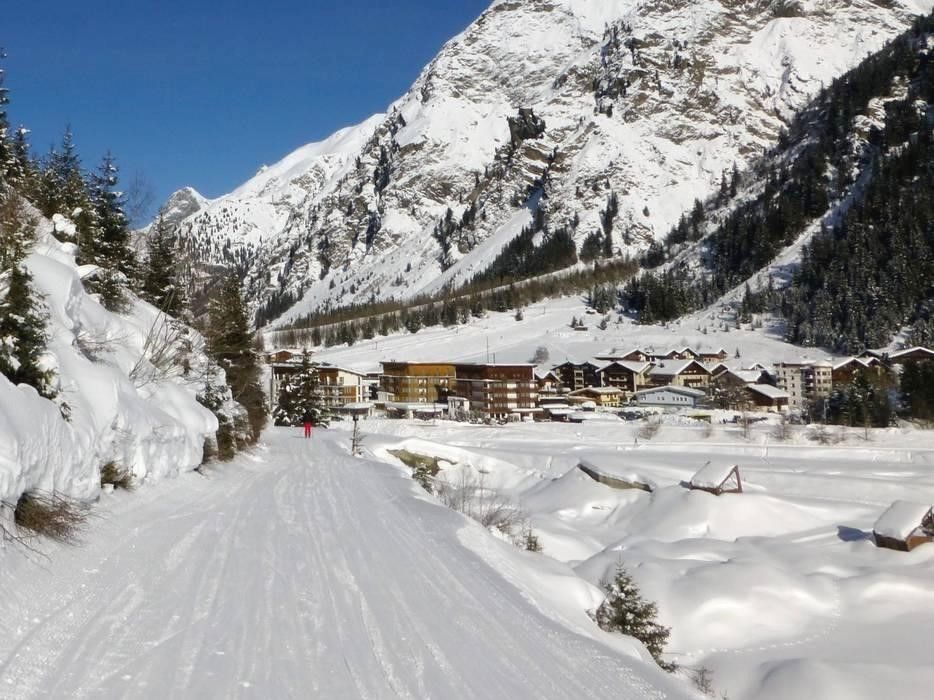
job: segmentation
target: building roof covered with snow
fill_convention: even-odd
[[[753,391],[773,400],[786,399],[790,399],[790,394],[786,391],[767,384],[756,384],[755,383],[747,385],[746,389]]]
[[[873,528],[874,533],[880,536],[902,540],[906,540],[915,530],[919,528],[931,512],[932,508],[931,504],[926,504],[904,500],[897,500],[879,517]]]
[[[691,486],[704,489],[716,489],[723,485],[737,468],[737,465],[728,463],[720,463],[708,462],[692,477],[690,482]]]

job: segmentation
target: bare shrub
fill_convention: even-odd
[[[711,697],[715,695],[712,673],[709,668],[702,666],[697,667],[680,667],[680,669],[686,673],[694,687],[701,692],[704,696]]]
[[[26,492],[19,499],[14,507],[14,521],[18,530],[22,530],[31,535],[45,537],[62,543],[75,543],[78,535],[86,520],[86,512],[80,503],[54,493]]]
[[[129,377],[138,388],[152,383],[158,382],[184,372],[188,357],[187,330],[183,324],[160,312],[153,321],[148,331],[139,357],[129,373]]]
[[[661,428],[662,423],[660,417],[651,417],[646,420],[645,424],[641,426],[638,432],[638,437],[644,440],[651,440],[656,436]]]
[[[791,438],[791,427],[786,414],[782,413],[779,418],[779,421],[773,429],[771,435],[773,439],[784,442]]]
[[[494,529],[507,536],[513,537],[522,527],[525,521],[524,514],[511,500],[485,485],[485,474],[481,473],[479,479],[469,469],[464,469],[458,482],[453,483],[439,480],[435,482],[435,493],[443,504],[475,520],[488,529]]]
[[[128,491],[133,491],[135,487],[133,476],[130,470],[112,459],[101,466],[101,485],[108,484],[112,484],[115,489],[122,489]]]

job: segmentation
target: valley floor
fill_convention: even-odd
[[[195,474],[141,488],[135,493],[104,496],[78,547],[43,546],[41,555],[6,547],[0,572],[0,697],[225,698],[385,698],[656,698],[689,696],[684,685],[640,660],[633,644],[563,621],[476,552],[482,548],[506,561],[542,560],[496,541],[476,524],[426,498],[399,468],[348,456],[346,433],[323,430],[308,442],[295,431],[273,429],[260,450],[203,476]]]

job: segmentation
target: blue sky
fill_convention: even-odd
[[[139,172],[150,182],[158,204],[180,186],[192,185],[208,197],[220,196],[250,177],[264,163],[272,163],[295,148],[380,111],[402,94],[446,40],[463,29],[487,7],[489,0],[293,0],[244,1],[165,0],[31,0],[6,3],[0,18],[0,46],[6,47],[6,86],[11,89],[10,121],[30,127],[33,148],[43,154],[70,123],[85,166],[95,165],[105,150],[113,150],[127,180]]]

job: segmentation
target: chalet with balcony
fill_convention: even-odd
[[[539,386],[535,374],[535,366],[531,364],[458,364],[454,366],[455,380],[455,394],[468,400],[472,410],[477,411],[491,418],[506,418],[512,416],[533,415],[542,411],[538,408]]]
[[[579,362],[568,361],[555,367],[553,371],[560,377],[562,385],[567,389],[573,391],[591,386],[600,386],[600,380],[596,373],[599,365],[594,362],[589,361]]]
[[[621,404],[624,395],[623,391],[615,387],[587,387],[568,394],[569,403],[582,405],[589,402],[593,402],[597,407],[604,408],[618,408]]]
[[[653,365],[647,362],[634,362],[619,360],[621,361],[612,361],[598,368],[596,374],[600,381],[600,385],[606,387],[614,387],[629,395],[648,385],[648,375]]]
[[[398,362],[382,362],[382,374],[380,380],[380,391],[392,402],[404,404],[428,403],[432,404],[443,402],[454,387],[456,377],[454,365],[450,363]]]
[[[699,361],[694,359],[686,360],[666,360],[651,368],[648,375],[650,386],[676,385],[696,389],[706,389],[710,383],[710,373],[706,366]]]

